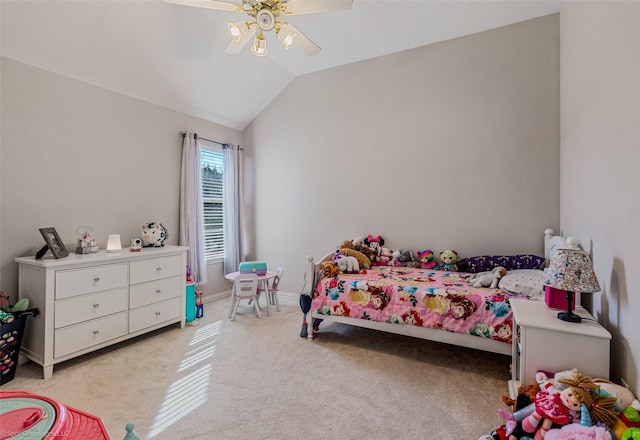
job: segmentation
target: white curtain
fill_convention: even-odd
[[[204,221],[202,195],[201,162],[200,155],[200,145],[196,134],[185,132],[183,141],[180,198],[180,232],[179,245],[190,247],[187,253],[187,263],[190,267],[192,276],[197,286],[207,283],[207,264],[204,252]]]
[[[243,257],[243,211],[242,188],[242,149],[226,143],[223,147],[224,175],[224,246],[225,250],[224,267],[225,274],[237,271],[239,263]]]

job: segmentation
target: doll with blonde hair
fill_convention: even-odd
[[[581,422],[581,413],[585,407],[593,423],[603,423],[609,426],[613,425],[616,415],[613,409],[615,407],[616,399],[601,391],[590,377],[577,373],[570,378],[558,380],[567,387],[559,393],[542,390],[535,395],[535,408],[532,414],[522,421],[522,427],[526,433],[535,433],[534,440],[542,440],[554,423],[561,425]]]

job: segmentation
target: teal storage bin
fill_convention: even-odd
[[[186,322],[188,323],[193,321],[196,319],[196,315],[195,284],[186,284]]]

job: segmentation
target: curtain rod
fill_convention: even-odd
[[[224,143],[217,141],[212,140],[198,136],[197,133],[194,133],[194,136],[198,138],[203,140],[221,145],[226,145],[228,144]],[[183,136],[184,136],[188,133],[186,131],[182,131],[179,133]]]
[[[194,133],[194,137],[196,137],[203,140],[221,145],[223,148],[227,148],[227,147],[229,144],[216,141],[201,137],[198,136],[197,133]],[[184,137],[187,133],[186,131],[181,131],[180,134],[181,135]],[[244,148],[240,146],[238,146],[239,151],[240,150],[244,150]]]

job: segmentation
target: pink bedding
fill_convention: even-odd
[[[369,270],[364,274],[343,274],[335,278],[323,278],[318,282],[310,310],[322,315],[336,315],[391,323],[401,325],[414,325],[473,335],[511,343],[513,330],[512,312],[508,299],[513,296],[498,289],[474,288],[458,272],[448,272],[401,267],[378,266]]]

